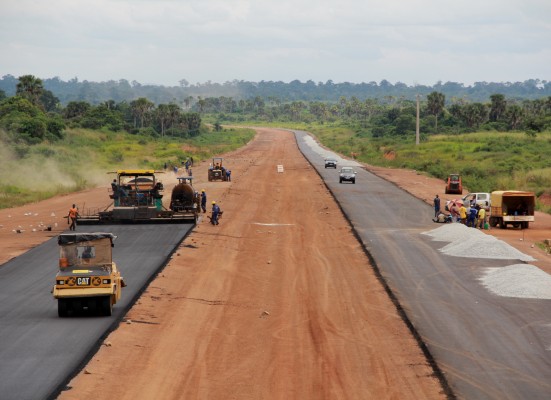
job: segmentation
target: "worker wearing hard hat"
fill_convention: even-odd
[[[218,218],[219,220],[220,208],[216,203],[215,201],[212,201],[212,210],[211,223],[214,225],[218,225],[219,223]]]
[[[207,196],[204,188],[203,190],[202,188],[201,193],[201,208],[204,214],[206,212]]]

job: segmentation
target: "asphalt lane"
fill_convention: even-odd
[[[361,168],[357,163],[336,157],[339,162],[337,170],[324,168],[324,158],[335,154],[312,145],[312,141],[305,132],[295,131],[297,142],[302,152],[323,178],[376,264],[377,269],[407,315],[409,320],[437,364],[454,396],[467,399],[551,399],[551,310],[547,300],[510,298],[497,296],[487,291],[479,282],[483,269],[521,263],[514,260],[477,259],[449,256],[437,251],[447,243],[433,241],[421,233],[442,226],[432,223],[433,211],[431,206],[410,195],[401,189]],[[355,166],[357,173],[356,184],[338,183],[338,169],[344,165]]]
[[[193,228],[193,224],[158,224],[146,225],[79,226],[76,232],[110,232],[117,236],[113,250],[113,257],[127,284],[118,303],[114,307],[112,317],[83,316],[71,318],[57,318],[57,302],[50,293],[58,267],[59,247],[55,238],[0,266],[0,398],[4,400],[12,399],[23,400],[44,399],[56,394],[59,388],[97,350],[100,340],[116,327],[128,309],[150,280],[165,264],[167,259],[189,231]]]

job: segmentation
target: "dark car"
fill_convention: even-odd
[[[351,182],[355,184],[356,173],[352,167],[342,167],[340,171],[339,178],[339,183],[346,182]]]
[[[325,168],[335,168],[336,170],[337,165],[337,161],[334,159],[325,159]]]

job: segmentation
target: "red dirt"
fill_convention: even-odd
[[[61,399],[111,398],[124,399],[147,398],[272,399],[289,398],[312,399],[332,398],[440,399],[445,397],[420,349],[375,276],[367,258],[334,200],[315,172],[298,151],[292,134],[272,129],[258,129],[258,136],[245,147],[224,157],[225,165],[231,168],[233,182],[206,182],[207,161],[193,167],[196,189],[206,189],[210,201],[217,200],[225,213],[219,226],[211,226],[205,217],[182,244],[172,259],[85,368],[70,384],[72,388],[61,395]],[[0,220],[4,226],[0,230],[0,263],[67,229],[65,216],[72,202],[100,207],[107,204],[107,181],[104,187],[0,212]],[[541,262],[534,263],[550,273],[550,258],[531,243],[551,237],[551,216],[538,215],[536,223],[525,231],[492,229],[489,233],[498,235]],[[408,171],[368,167],[372,171],[431,203],[435,193],[442,195],[443,182]],[[53,231],[31,231],[40,221],[53,226]],[[176,180],[172,175],[164,180],[167,194]],[[284,173],[277,173],[277,164],[284,165]],[[12,232],[20,225],[25,231],[19,234]]]

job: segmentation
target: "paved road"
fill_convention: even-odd
[[[350,220],[381,273],[446,378],[453,392],[460,399],[551,399],[551,308],[548,300],[508,298],[489,293],[477,280],[484,268],[516,264],[520,261],[486,260],[446,256],[436,250],[447,243],[430,241],[422,232],[439,227],[431,221],[433,212],[431,207],[388,182],[358,167],[357,184],[338,184],[338,171],[324,168],[323,158],[330,153],[311,145],[305,132],[295,131],[300,149],[318,171]],[[340,160],[342,165],[355,165],[350,161]]]
[[[113,252],[114,258],[128,286],[124,288],[121,300],[115,305],[112,317],[82,317],[60,319],[57,315],[57,302],[50,293],[57,272],[58,246],[55,238],[0,266],[0,398],[4,400],[12,399],[23,400],[45,399],[56,393],[58,389],[97,349],[101,339],[117,325],[134,299],[165,262],[193,225],[189,224],[80,226],[78,232],[105,231],[117,235]]]

